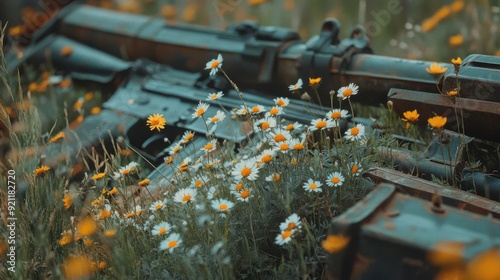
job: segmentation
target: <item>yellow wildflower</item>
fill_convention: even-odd
[[[322,248],[329,253],[332,254],[340,251],[348,245],[350,241],[350,237],[349,236],[339,235],[335,235],[329,234],[326,239],[322,242]]]
[[[445,117],[439,116],[435,116],[433,117],[428,119],[428,124],[433,128],[438,129],[443,128],[447,121],[447,118]]]
[[[426,67],[426,71],[430,74],[433,75],[439,75],[444,73],[447,69],[446,67],[443,67],[435,62],[428,67]]]
[[[35,176],[39,176],[43,175],[51,169],[51,168],[45,165],[43,165],[39,167],[34,170],[34,172]]]
[[[159,131],[165,128],[166,121],[164,117],[163,119],[163,114],[154,114],[149,116],[148,117],[147,124],[150,128],[150,130],[152,130],[156,129]]]

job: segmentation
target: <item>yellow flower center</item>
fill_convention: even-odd
[[[332,183],[335,184],[339,183],[340,182],[340,178],[338,177],[333,177],[331,180]]]
[[[285,104],[285,103],[282,99],[278,99],[276,103],[277,103],[278,106],[284,106]]]
[[[209,120],[213,123],[214,123],[220,120],[219,119],[216,115],[215,117],[213,117]]]
[[[261,129],[265,130],[269,128],[270,128],[270,124],[267,122],[263,122],[261,125]]]
[[[299,151],[304,149],[304,144],[300,143],[296,144],[295,144],[293,148],[294,150]]]
[[[327,123],[326,121],[322,120],[320,121],[318,121],[315,126],[318,130],[319,129],[326,127]]]
[[[250,191],[248,190],[243,190],[240,194],[240,196],[244,199],[249,197],[250,193]]]
[[[261,159],[262,162],[267,163],[271,161],[272,161],[273,158],[272,157],[270,154],[266,154],[268,155],[264,155]]]
[[[317,184],[313,183],[312,182],[309,186],[309,188],[313,190],[317,189]]]
[[[194,136],[194,134],[192,133],[188,134],[185,136],[185,141],[187,141],[191,140]]]
[[[161,235],[166,233],[167,231],[167,229],[165,228],[160,228],[158,232],[158,235]]]
[[[251,107],[253,108],[251,109],[253,113],[258,113],[260,110],[258,106],[253,106],[255,107]]]
[[[291,234],[292,234],[290,230],[286,230],[284,231],[283,231],[281,235],[283,239],[285,239],[291,236]]]
[[[284,143],[280,145],[280,149],[283,150],[288,150],[289,148],[289,147],[288,143]]]
[[[294,129],[294,124],[290,124],[288,125],[284,128],[288,131],[290,131]]]
[[[341,117],[341,112],[337,111],[331,113],[331,118],[334,119],[340,119]]]
[[[218,60],[214,60],[211,64],[211,67],[212,69],[218,67],[219,63],[219,61]]]
[[[128,213],[127,213],[125,217],[128,218],[130,218],[136,215],[135,214],[134,212],[130,212]]]
[[[241,174],[244,178],[245,177],[249,176],[252,172],[252,170],[250,168],[246,167],[245,167],[241,170]]]
[[[222,211],[227,211],[228,209],[228,208],[227,204],[223,203],[219,205],[219,209]]]
[[[183,195],[182,202],[188,202],[192,197],[192,196],[188,194],[184,196]]]
[[[178,152],[180,151],[180,147],[176,147],[172,150],[173,154],[179,153]]]
[[[350,171],[351,173],[352,174],[358,173],[357,172],[359,168],[360,167],[356,164],[352,166]]]
[[[235,190],[240,191],[243,187],[244,186],[243,183],[240,183],[235,186]]]
[[[351,133],[350,131],[351,136],[355,136],[358,135],[359,131],[359,128],[358,127],[354,127],[351,129]]]
[[[290,222],[288,225],[287,229],[285,230],[290,230],[290,231],[296,228],[296,224],[294,222]]]
[[[170,241],[169,241],[167,245],[168,249],[170,249],[176,247],[178,242],[176,241],[178,240],[172,240]]]
[[[274,140],[277,142],[280,142],[286,140],[286,138],[283,134],[279,133],[281,134],[277,134],[274,136]]]
[[[213,149],[213,147],[212,143],[209,143],[205,145],[204,148],[205,150],[209,150]]]
[[[162,209],[163,205],[161,204],[159,204],[155,206],[155,209],[158,210]]]
[[[205,111],[203,108],[199,108],[196,113],[197,117],[203,116],[202,115],[206,112]]]
[[[352,89],[348,88],[344,90],[343,95],[344,97],[348,97],[352,95]]]
[[[278,114],[279,111],[278,108],[273,107],[269,112],[271,115],[275,115]]]
[[[198,179],[198,180],[195,181],[195,185],[196,187],[200,187],[204,184],[203,183],[202,181]]]

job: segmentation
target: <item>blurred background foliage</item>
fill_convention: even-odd
[[[387,55],[415,59],[439,61],[447,61],[452,57],[464,57],[472,53],[479,53],[493,55],[500,55],[499,23],[500,19],[500,0],[451,0],[443,1],[421,0],[338,0],[334,1],[316,0],[131,0],[81,0],[87,4],[132,13],[138,13],[165,18],[168,23],[188,23],[205,25],[223,29],[232,23],[248,20],[258,21],[262,25],[271,25],[288,27],[299,31],[304,41],[318,33],[324,18],[335,17],[341,22],[341,38],[345,38],[356,25],[360,24],[364,26],[372,40],[371,44],[376,54]],[[11,38],[23,32],[23,24],[39,25],[51,14],[72,0],[22,0],[18,1],[0,1],[0,19],[4,22],[9,21],[9,34]]]

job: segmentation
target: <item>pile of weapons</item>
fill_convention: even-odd
[[[253,22],[232,26],[224,32],[194,26],[168,26],[163,20],[122,14],[85,6],[70,5],[40,30],[25,49],[23,59],[14,58],[7,64],[14,69],[23,63],[43,63],[49,49],[54,67],[67,73],[76,81],[91,81],[95,83],[120,85],[106,103],[100,116],[90,116],[77,130],[84,147],[95,147],[101,144],[100,140],[120,135],[118,124],[126,124],[124,135],[129,143],[150,161],[159,165],[168,149],[158,149],[164,137],[174,138],[189,129],[204,135],[205,127],[201,121],[187,121],[186,116],[209,91],[225,90],[227,96],[236,96],[224,77],[209,78],[200,71],[210,59],[221,53],[224,57],[224,67],[240,88],[254,91],[246,102],[265,106],[270,100],[261,91],[284,97],[287,86],[302,78],[322,76],[328,90],[352,82],[369,91],[369,95],[353,101],[379,104],[391,100],[397,113],[415,109],[423,116],[430,116],[434,113],[445,114],[452,121],[456,107],[461,114],[455,122],[449,121],[449,129],[460,120],[465,124],[467,136],[446,130],[446,139],[437,136],[424,154],[416,155],[407,149],[380,148],[380,153],[394,164],[395,169],[372,168],[363,173],[377,185],[366,198],[342,215],[332,221],[330,234],[348,236],[351,242],[343,249],[332,254],[328,262],[328,279],[432,279],[439,269],[428,262],[428,254],[439,242],[452,240],[464,244],[459,256],[466,262],[472,260],[479,252],[500,247],[500,178],[492,173],[499,169],[500,117],[500,96],[500,58],[481,55],[472,55],[464,59],[458,77],[454,74],[452,65],[448,65],[448,71],[437,77],[424,71],[429,62],[407,60],[373,55],[361,28],[354,30],[350,38],[338,40],[339,26],[337,20],[327,20],[319,35],[303,43],[295,31],[276,27],[261,27]],[[319,106],[305,106],[302,100],[291,100],[286,119],[307,124],[313,117],[324,115]],[[150,113],[162,113],[169,121],[167,132],[150,133],[143,124]],[[485,172],[469,168],[463,158],[472,153],[477,157],[495,158]],[[240,141],[248,136],[243,129],[238,136],[233,131],[221,129],[216,136],[229,140]],[[444,179],[460,178],[460,189],[445,187],[429,181],[435,178]],[[461,96],[453,99],[440,93],[455,90],[457,78],[460,84]],[[230,108],[236,107],[239,101],[228,98],[221,101],[223,106]],[[64,46],[72,46],[72,56],[60,54]],[[395,136],[400,141],[417,146],[418,141]],[[324,104],[330,104],[328,92],[320,92]],[[155,171],[149,176],[151,180],[160,180],[160,174]],[[129,61],[119,59],[125,54]]]

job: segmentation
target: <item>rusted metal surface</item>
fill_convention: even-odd
[[[328,235],[344,236],[350,239],[348,245],[336,252],[330,254],[327,266],[327,279],[383,279],[387,280],[404,279],[434,279],[441,268],[430,261],[429,254],[442,242],[453,241],[462,245],[464,249],[459,252],[459,256],[464,262],[468,262],[480,253],[488,249],[498,247],[500,243],[500,220],[475,214],[448,206],[440,204],[438,198],[432,202],[400,193],[395,186],[387,184],[379,184],[368,196],[343,214],[333,220]]]
[[[475,54],[469,56],[463,60],[457,77],[455,74],[453,71],[447,71],[444,77],[443,87],[444,93],[455,90],[457,86],[457,79],[460,84],[460,96],[464,98],[485,101],[500,102],[500,57],[496,56],[487,56]]]
[[[434,116],[435,114],[447,117],[448,121],[445,128],[456,131],[463,119],[466,135],[477,137],[482,139],[500,142],[500,134],[497,132],[500,131],[500,104],[495,102],[476,99],[449,97],[451,96],[416,91],[399,89],[391,89],[388,95],[388,99],[392,101],[394,105],[394,110],[401,116],[405,111],[417,110],[420,115],[419,121],[420,125],[426,125],[427,119]],[[455,109],[458,116],[458,120],[455,116]]]
[[[500,220],[500,203],[471,193],[454,188],[448,187],[423,179],[391,169],[379,167],[372,167],[365,172],[364,176],[371,179],[374,183],[387,183],[395,185],[399,191],[421,199],[430,200],[435,193],[442,197],[443,204],[447,205],[475,213],[481,215],[491,215]]]

